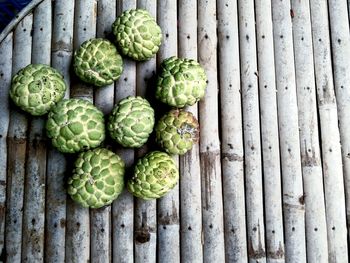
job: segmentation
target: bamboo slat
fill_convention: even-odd
[[[201,193],[200,163],[199,156],[199,145],[194,145],[192,149],[185,155],[180,157],[180,199],[180,238],[181,252],[180,254],[182,262],[203,262],[202,233]],[[197,16],[193,14],[197,14],[197,1],[193,0],[189,1],[178,1],[178,16],[182,18],[178,20],[178,53],[179,57],[191,58],[197,60]],[[198,119],[198,105],[196,104],[186,109],[192,112],[194,116]]]
[[[113,204],[112,216],[113,242],[113,261],[118,262],[133,262],[134,258],[134,204],[133,197],[126,189]],[[124,69],[122,74],[115,87],[115,103],[128,96],[135,96],[136,90],[136,63],[133,61],[128,59],[124,59]],[[134,150],[118,147],[117,152],[125,162],[128,169],[134,164]],[[124,10],[136,8],[136,0],[129,1],[125,0],[118,2],[117,11],[117,15],[120,15]],[[126,177],[129,176],[132,170],[127,170]],[[135,257],[137,252],[135,244]]]
[[[66,247],[66,262],[87,262],[90,258],[90,230],[89,209],[81,207],[81,206],[70,199],[67,200],[67,224]],[[76,50],[85,41],[96,36],[96,27],[97,5],[96,0],[76,0],[75,4],[74,37],[73,46]],[[82,98],[93,102],[93,87],[77,81],[71,87],[71,96],[75,98]]]
[[[202,198],[202,215],[203,219],[202,224],[204,238],[203,243],[203,258],[204,262],[224,262],[225,257],[223,219],[222,183],[221,178],[220,146],[218,130],[218,100],[217,65],[217,47],[216,24],[216,3],[213,1],[198,1],[198,55],[199,61],[204,68],[208,77],[208,82],[205,98],[199,102],[199,113],[201,126],[200,145],[201,178]]]
[[[91,226],[91,258],[96,262],[110,262],[112,261],[110,248],[112,243],[111,236],[112,236],[111,227],[111,206],[99,209],[92,209],[90,212]],[[111,34],[111,26],[116,17],[116,2],[111,0],[103,0],[97,2],[97,37],[104,38]],[[109,114],[114,104],[114,84],[112,84],[107,86],[95,89],[95,105],[105,113],[106,115]]]
[[[348,239],[348,243],[350,240],[350,164],[350,116],[349,117],[350,109],[350,74],[349,70],[350,66],[350,44],[349,23],[349,19],[346,0],[330,0],[328,5],[329,9],[329,13],[331,34],[331,41],[333,65],[334,84],[336,95],[338,114],[340,132],[343,166],[346,200],[347,227]]]
[[[17,108],[10,104],[10,119],[8,135],[8,157],[9,159],[7,167],[8,179],[7,185],[6,218],[5,244],[8,262],[21,262],[23,208],[24,186],[26,152],[27,144],[28,116]],[[12,66],[12,75],[16,74],[20,69],[31,63],[31,47],[32,39],[31,32],[33,20],[33,15],[29,13],[17,26],[14,32],[14,40]]]
[[[179,217],[179,184],[177,184],[174,189],[158,200],[157,220],[158,234],[158,244],[157,255],[159,260],[165,262],[174,263],[180,261],[180,237],[179,232],[180,228]],[[167,0],[159,0],[157,3],[157,21],[162,30],[163,37],[162,44],[157,55],[159,65],[164,59],[165,59],[171,56],[177,56],[177,6],[175,1]],[[178,156],[172,156],[178,167]]]
[[[46,180],[46,137],[44,125],[45,123],[44,117],[33,117],[29,128],[28,155],[26,166],[26,174],[24,200],[22,251],[22,261],[26,262],[30,261],[43,262],[44,256],[44,241],[45,219],[45,202]],[[51,0],[45,0],[34,10],[32,56],[32,63],[38,63],[50,65],[51,57],[51,35],[52,23]]]
[[[10,110],[9,109],[9,97],[4,94],[7,94],[10,86],[12,73],[12,59],[13,33],[10,33],[0,44],[0,56],[2,59],[0,63],[0,124],[1,122],[0,130],[0,253],[4,254],[5,234],[6,194],[7,180],[7,163],[8,159],[7,152],[7,137],[9,125]]]
[[[254,1],[239,1],[238,4],[240,17],[239,21],[240,43],[241,81],[243,112],[244,147],[245,157],[245,177],[247,234],[248,258],[249,262],[266,262],[265,239],[263,201],[263,193],[261,161],[261,148],[260,135],[258,90],[257,71],[256,43],[254,13]]]
[[[283,222],[281,196],[281,178],[280,161],[278,131],[276,89],[275,73],[273,37],[271,2],[255,1],[256,21],[256,32],[258,56],[258,69],[260,109],[261,129],[261,139],[263,164],[264,182],[265,224],[266,230],[265,234],[266,240],[266,252],[267,262],[275,263],[280,262],[285,262],[284,253],[284,245]]]
[[[298,112],[296,94],[293,47],[292,30],[290,3],[286,1],[273,0],[272,5],[274,45],[276,76],[279,130],[281,163],[282,173],[283,207],[284,219],[285,253],[286,262],[306,262],[305,230],[305,221],[304,200],[302,178],[300,152],[298,121]]]
[[[307,242],[307,261],[311,263],[314,262],[328,262],[328,255],[327,232],[325,210],[323,187],[323,178],[318,130],[318,120],[316,104],[316,99],[313,52],[309,2],[303,2],[293,1],[292,7],[295,14],[293,21],[293,35],[297,92],[299,116],[300,142],[305,202],[305,219]]]
[[[46,205],[45,260],[48,262],[65,262],[65,247],[66,225],[66,194],[65,179],[67,164],[65,156],[49,144],[47,160],[47,174],[46,183],[47,187],[46,194]],[[65,97],[68,98],[70,93],[70,74],[69,70],[71,62],[73,50],[73,32],[74,10],[74,0],[65,1],[63,0],[57,0],[54,5],[53,12],[53,26],[51,54],[52,66],[58,70],[64,77],[67,87]]]
[[[222,156],[223,190],[224,203],[225,235],[226,261],[231,262],[247,262],[247,249],[245,211],[244,170],[243,136],[242,123],[241,97],[240,74],[238,16],[237,3],[227,3],[227,1],[217,1],[218,12],[219,68],[221,113],[222,139],[221,144]]]
[[[345,202],[340,140],[338,125],[337,107],[333,82],[333,78],[329,31],[328,20],[316,19],[320,17],[328,17],[327,1],[316,1],[312,0],[310,3],[314,54],[315,72],[317,92],[317,100],[320,119],[322,156],[323,162],[324,186],[326,205],[327,231],[328,235],[328,246],[329,262],[348,262],[348,257],[345,206]]]

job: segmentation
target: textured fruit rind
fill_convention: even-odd
[[[76,74],[81,80],[85,82],[99,87],[104,86],[111,84],[119,78],[123,70],[123,63],[122,58],[118,52],[115,46],[109,41],[105,39],[98,38],[85,41],[74,53],[74,60],[73,67]]]
[[[68,193],[72,199],[84,207],[99,208],[112,203],[119,195],[123,191],[124,185],[124,180],[125,166],[124,162],[120,157],[109,150],[104,148],[95,149],[80,153],[76,161],[72,176],[68,180]]]
[[[158,151],[154,151],[147,154],[142,158],[137,161],[135,168],[133,177],[128,181],[127,186],[129,191],[135,196],[142,199],[146,200],[150,200],[162,197],[173,188],[174,188],[178,181],[179,177],[179,173],[174,161],[169,155],[163,152]]]
[[[207,77],[205,72],[201,65],[197,62],[195,60],[183,58],[178,58],[173,56],[164,60],[161,64],[160,71],[157,81],[156,94],[156,98],[162,102],[171,106],[179,108],[193,105],[205,96]]]
[[[52,144],[60,151],[66,153],[73,153],[99,146],[105,138],[105,126],[103,113],[90,102],[82,99],[64,99],[58,103],[52,109],[48,115],[48,119],[46,124],[47,136],[52,139]]]
[[[112,27],[116,43],[120,49],[121,53],[138,61],[143,61],[151,58],[158,52],[162,39],[162,35],[161,28],[157,24],[155,20],[148,11],[141,9],[131,9],[125,11],[117,18]]]
[[[176,154],[181,155],[185,154],[188,150],[192,149],[193,145],[198,142],[199,136],[199,125],[197,119],[190,112],[182,110],[174,109],[169,112],[163,116],[158,122],[155,128],[156,134],[156,141],[167,153],[172,154]]]
[[[9,93],[11,98],[17,106],[18,106],[23,110],[35,116],[45,115],[55,104],[63,98],[66,90],[66,85],[61,74],[55,69],[47,65],[39,64],[30,64],[13,76],[11,86]]]
[[[121,145],[125,147],[140,147],[147,142],[150,134],[152,133],[155,121],[154,118],[154,111],[147,100],[141,97],[134,97],[130,96],[120,101],[114,108],[109,118],[109,121],[107,126],[111,137],[115,140]]]

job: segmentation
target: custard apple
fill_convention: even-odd
[[[82,99],[66,99],[61,101],[49,112],[46,127],[48,137],[52,139],[52,144],[60,151],[66,153],[74,153],[99,146],[105,138],[105,126],[103,113],[90,102]]]
[[[66,85],[61,74],[55,69],[47,65],[39,64],[31,64],[20,70],[17,74],[13,76],[11,86],[9,93],[11,98],[17,106],[18,106],[23,110],[35,116],[45,115],[55,104],[63,98],[66,90]]]
[[[119,48],[121,53],[137,61],[143,61],[151,58],[158,52],[162,39],[162,35],[161,28],[157,24],[155,20],[148,11],[141,9],[132,9],[125,11],[117,18],[112,27],[116,43]]]
[[[191,59],[173,57],[164,60],[161,64],[160,69],[160,73],[157,80],[156,94],[156,98],[162,102],[171,106],[179,108],[193,105],[206,95],[205,94],[207,78],[204,70],[199,63]]]
[[[72,176],[68,180],[68,193],[72,199],[84,207],[99,208],[112,203],[124,189],[124,181],[125,165],[123,160],[118,155],[107,149],[102,148],[95,149],[80,153],[76,161]]]
[[[139,96],[135,97],[129,96],[118,103],[114,108],[109,118],[109,121],[107,126],[110,134],[111,138],[117,141],[121,145],[125,147],[140,147],[145,144],[148,139],[149,135],[152,133],[155,121],[154,116],[154,111],[147,100]]]
[[[159,198],[163,196],[173,188],[174,188],[178,181],[179,177],[179,173],[174,161],[169,155],[163,152],[158,151],[154,151],[147,154],[142,158],[137,161],[135,168],[133,177],[128,181],[127,186],[129,191],[135,196],[145,200],[149,200]]]
[[[104,86],[111,84],[118,79],[122,73],[123,69],[123,63],[122,58],[118,52],[115,46],[109,41],[105,39],[97,38],[85,41],[74,53],[74,60],[73,67],[76,74],[81,80],[85,82],[99,87]]]
[[[173,109],[162,117],[158,122],[155,128],[156,134],[156,141],[167,153],[171,154],[175,154],[182,155],[184,154],[193,147],[193,144],[197,143],[199,139],[199,125],[197,120],[192,113],[184,110]]]

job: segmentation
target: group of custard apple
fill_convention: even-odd
[[[35,116],[40,116],[48,113],[46,125],[47,135],[51,140],[53,146],[63,153],[79,153],[74,165],[74,169],[68,181],[68,192],[72,199],[84,207],[99,208],[112,203],[123,190],[125,182],[129,191],[136,197],[148,200],[162,197],[178,183],[179,173],[171,154],[185,154],[199,140],[199,125],[197,119],[189,112],[180,108],[196,104],[204,96],[207,78],[204,69],[195,60],[183,58],[169,57],[162,62],[155,89],[155,98],[173,108],[155,123],[155,111],[145,98],[131,96],[123,99],[114,106],[106,125],[103,112],[87,100],[74,98],[64,99],[66,84],[61,74],[55,69],[47,65],[39,64],[31,64],[22,69],[13,77],[9,96],[19,108]],[[137,61],[144,61],[153,57],[159,49],[162,39],[162,33],[154,18],[144,9],[132,9],[123,12],[112,25],[113,34],[116,46],[108,40],[100,38],[91,39],[85,42],[75,51],[73,64],[74,72],[84,82],[99,87],[111,84],[119,78],[123,70],[123,62],[121,54]],[[110,137],[123,147],[138,148],[145,144],[155,128],[155,140],[164,151],[151,151],[138,160],[134,168],[134,173],[129,180],[124,179],[125,163],[118,155],[107,149],[100,146],[106,135],[106,128]]]

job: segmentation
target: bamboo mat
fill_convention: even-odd
[[[303,263],[348,262],[348,251],[350,216],[350,42],[348,4],[346,0],[270,0],[219,0],[215,1],[195,0],[34,0],[0,35],[0,262],[200,262]],[[65,181],[72,169],[72,159],[54,150],[45,136],[44,118],[30,117],[17,109],[9,100],[8,94],[11,78],[18,70],[31,63],[50,64],[62,73],[70,88],[65,97],[81,97],[93,102],[107,115],[117,101],[129,95],[145,95],[153,91],[152,80],[161,61],[172,55],[197,59],[206,70],[208,81],[206,96],[199,104],[189,108],[199,119],[201,127],[200,144],[184,156],[176,159],[180,169],[180,182],[173,191],[158,201],[144,201],[133,198],[126,190],[111,206],[96,210],[81,208],[66,196]],[[71,71],[72,52],[85,40],[95,37],[110,37],[112,21],[124,10],[137,7],[147,9],[157,20],[163,31],[163,42],[157,57],[141,64],[126,59],[123,76],[114,84],[97,90],[79,82]],[[138,150],[123,149],[113,145],[129,167],[150,148],[151,144]]]

